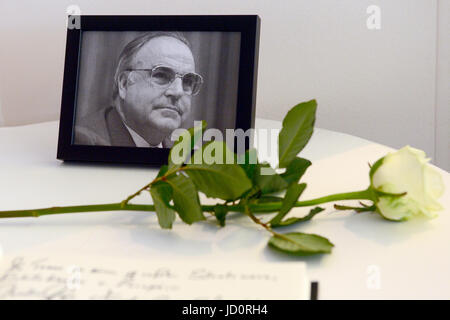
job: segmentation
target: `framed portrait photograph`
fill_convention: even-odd
[[[175,140],[174,133],[179,128],[191,129],[196,121],[206,121],[209,128],[219,129],[224,135],[227,129],[241,129],[245,131],[254,127],[260,19],[255,15],[199,16],[81,16],[68,17],[67,41],[57,158],[66,161],[86,161],[159,165],[167,163],[168,154]]]

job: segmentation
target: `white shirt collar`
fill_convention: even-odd
[[[151,145],[137,133],[134,130],[129,127],[124,123],[125,126],[129,132],[134,142],[137,147],[145,147],[162,148],[162,142],[161,142],[157,145]]]

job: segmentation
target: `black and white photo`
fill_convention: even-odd
[[[194,127],[196,122],[205,121],[208,128],[217,129],[224,137],[227,129],[241,129],[245,131],[254,127],[257,67],[259,40],[259,16],[88,16],[82,15],[68,18],[80,20],[67,29],[66,54],[58,147],[58,159],[66,161],[89,161],[135,163],[158,165],[166,163],[169,152],[177,138],[180,130]]]
[[[240,32],[178,32],[156,31],[140,33],[132,32],[101,32],[91,31],[83,33],[81,54],[80,83],[77,100],[74,143],[84,145],[170,148],[173,143],[171,134],[176,128],[192,128],[195,121],[206,120],[210,128],[216,128],[223,131],[227,128],[234,128],[236,109],[240,38]]]

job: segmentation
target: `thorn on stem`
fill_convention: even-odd
[[[366,208],[370,207],[370,206],[363,203],[364,202],[359,201],[360,205],[361,205]]]

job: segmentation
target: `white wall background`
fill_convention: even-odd
[[[436,153],[435,158],[438,165],[450,172],[450,0],[440,0],[438,3],[438,27],[437,66],[437,75],[436,80],[437,84],[436,99],[436,139],[435,143],[436,147]]]
[[[71,1],[61,0],[22,1],[0,0],[0,123],[11,125],[58,119],[62,86],[65,43],[65,19],[67,6],[74,4],[79,6],[83,14],[259,14],[262,20],[258,83],[257,116],[281,120],[289,108],[301,101],[316,98],[319,104],[317,126],[352,134],[394,147],[400,147],[407,144],[423,149],[443,168],[450,170],[450,110],[448,22],[449,0],[291,0],[126,0]],[[366,10],[372,4],[381,8],[381,30],[369,30],[366,25],[367,16]]]
[[[5,123],[4,119],[2,109],[1,99],[0,101],[0,126],[4,125],[4,121]]]

